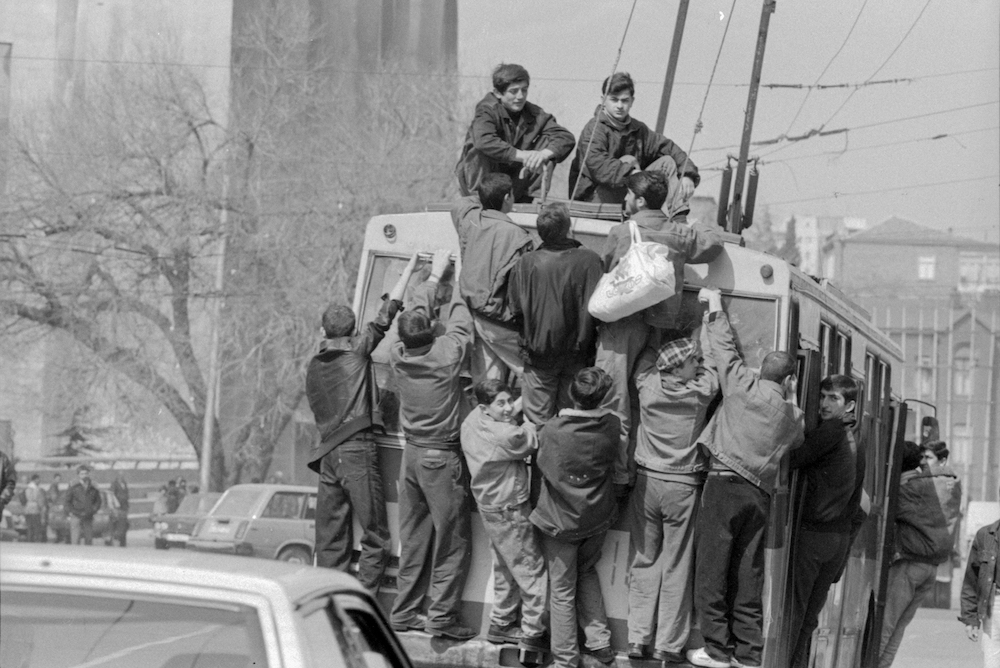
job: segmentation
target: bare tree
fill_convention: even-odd
[[[212,453],[214,488],[267,472],[275,444],[304,396],[304,369],[316,343],[320,311],[332,300],[350,302],[364,224],[375,213],[404,210],[450,194],[451,170],[461,132],[446,93],[452,83],[438,78],[434,86],[391,71],[361,76],[340,71],[315,50],[307,12],[278,3],[234,36],[234,63],[228,113],[211,104],[203,80],[173,59],[148,53],[149,67],[109,67],[68,104],[15,125],[9,189],[13,194],[0,222],[0,307],[9,327],[34,326],[67,333],[86,357],[128,379],[171,414],[198,454],[206,411],[208,299],[222,297],[223,410]],[[221,235],[228,237],[223,295],[214,294],[213,277]]]

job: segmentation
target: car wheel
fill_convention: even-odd
[[[281,551],[278,556],[278,560],[300,564],[311,565],[313,560],[310,551],[303,547],[299,546],[291,546]]]

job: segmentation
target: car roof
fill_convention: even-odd
[[[269,560],[191,552],[184,550],[159,551],[147,550],[123,550],[111,547],[9,543],[0,550],[0,574],[18,573],[30,576],[44,574],[95,577],[110,580],[138,581],[201,587],[239,592],[256,591],[273,595],[280,589],[288,600],[295,602],[306,601],[323,592],[340,591],[365,592],[363,588],[353,577],[336,570]]]
[[[247,483],[234,485],[226,489],[226,492],[236,489],[258,490],[263,491],[279,491],[302,492],[308,493],[317,491],[316,486],[311,486],[284,484],[258,483]]]

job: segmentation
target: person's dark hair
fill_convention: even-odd
[[[498,379],[488,379],[478,383],[473,387],[478,404],[487,405],[492,403],[500,393],[505,392],[510,393],[510,389],[506,383]]]
[[[433,343],[434,339],[433,323],[424,313],[417,311],[406,311],[398,317],[398,334],[405,347],[410,349],[417,348]]]
[[[938,440],[939,441],[932,441],[924,444],[923,448],[931,452],[938,460],[945,460],[949,457],[950,452],[947,446],[946,442]]]
[[[518,82],[522,82],[530,86],[530,77],[528,72],[523,66],[516,64],[502,63],[493,70],[492,79],[494,89],[499,93],[503,94],[511,84]]]
[[[91,469],[86,465],[80,465],[77,470],[78,474],[81,473],[90,473]]]
[[[853,379],[847,376],[838,374],[833,374],[823,379],[820,384],[820,391],[833,392],[840,394],[844,398],[845,402],[857,401],[857,384]]]
[[[39,474],[35,473],[36,474],[32,474],[30,478],[31,481],[36,481],[40,480],[40,478]]]
[[[917,469],[921,466],[921,459],[922,451],[919,445],[911,441],[905,441],[903,445],[901,461],[901,471],[905,472]]]
[[[513,185],[512,179],[509,175],[502,173],[488,173],[482,179],[477,189],[480,201],[484,209],[502,210],[505,196],[512,193]]]
[[[550,243],[557,242],[567,237],[571,227],[571,219],[567,206],[561,202],[553,202],[543,206],[536,221],[538,235],[544,243]]]
[[[628,91],[634,98],[635,92],[635,88],[634,83],[629,73],[625,72],[617,72],[605,79],[602,85],[602,95],[617,95],[623,92]]]
[[[612,385],[612,380],[609,374],[598,367],[587,367],[577,372],[571,385],[569,393],[571,398],[578,409],[587,410],[598,408]]]
[[[334,338],[351,335],[354,331],[356,322],[354,313],[348,306],[341,304],[334,304],[327,308],[322,317],[322,325],[326,338]]]
[[[667,198],[669,191],[669,187],[665,175],[656,171],[640,171],[629,175],[625,180],[626,186],[638,197],[644,198],[648,209],[653,210],[661,209]]]
[[[784,351],[775,351],[766,355],[762,363],[760,375],[761,379],[780,383],[784,381],[786,377],[793,375],[797,372],[797,362],[795,357],[789,353]]]

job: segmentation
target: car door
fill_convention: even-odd
[[[246,539],[253,547],[255,556],[267,558],[276,558],[280,546],[290,541],[300,543],[303,535],[303,515],[305,510],[307,493],[288,491],[274,491],[259,517],[252,521]]]

